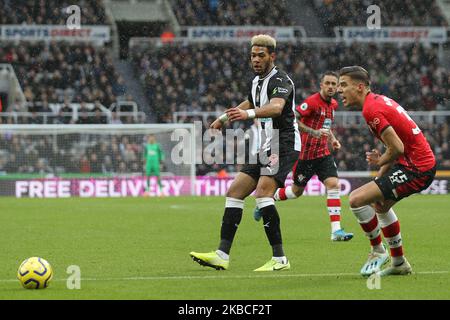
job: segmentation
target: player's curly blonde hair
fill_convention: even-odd
[[[252,37],[251,41],[251,45],[252,47],[255,46],[267,47],[269,51],[270,52],[271,52],[275,51],[276,45],[276,40],[272,37],[268,35],[264,34],[260,34]]]

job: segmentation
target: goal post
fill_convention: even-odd
[[[195,128],[194,124],[125,124],[93,125],[0,125],[0,196],[33,197],[86,197],[167,196],[196,195]],[[161,165],[160,182],[155,172],[146,170],[146,161],[144,155],[146,145],[149,141],[149,136],[153,136],[156,143],[160,145],[164,158]]]

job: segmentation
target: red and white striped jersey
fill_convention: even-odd
[[[334,119],[334,113],[338,106],[337,101],[333,98],[329,101],[324,100],[319,92],[310,96],[300,105],[296,107],[297,112],[301,115],[300,121],[305,125],[315,130],[318,130],[322,128],[331,129],[331,125]],[[328,138],[326,137],[316,138],[305,132],[301,132],[301,137],[302,147],[300,155],[300,160],[311,160],[327,156],[331,154],[328,145]]]

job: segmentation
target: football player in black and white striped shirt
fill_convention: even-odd
[[[300,137],[295,116],[295,90],[293,82],[286,73],[278,69],[274,64],[276,43],[275,39],[267,35],[257,35],[251,39],[251,62],[253,70],[256,75],[251,84],[251,90],[247,99],[236,107],[229,109],[210,126],[215,129],[221,129],[224,122],[229,121],[233,122],[256,118],[261,122],[263,136],[257,159],[257,163],[245,165],[234,180],[227,193],[224,213],[221,229],[221,240],[217,250],[207,253],[190,252],[191,257],[199,264],[217,269],[229,269],[229,255],[233,240],[242,216],[245,198],[255,191],[256,203],[262,214],[265,231],[273,252],[272,258],[256,271],[289,270],[290,264],[283,250],[280,220],[273,198],[275,192],[279,187],[283,187],[286,177],[291,170],[298,157],[301,146]]]

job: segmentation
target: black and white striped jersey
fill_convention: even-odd
[[[274,118],[259,118],[262,128],[264,132],[261,138],[261,147],[260,151],[266,152],[270,150],[275,150],[274,143],[279,143],[278,148],[280,154],[288,153],[292,151],[300,151],[301,147],[301,141],[295,114],[295,87],[293,82],[287,74],[275,67],[265,77],[261,78],[257,76],[253,79],[252,84],[251,91],[248,96],[248,100],[252,103],[255,108],[259,108],[269,103],[272,98],[283,98],[286,102],[281,115]],[[278,129],[278,141],[275,141],[276,136],[274,129]]]

